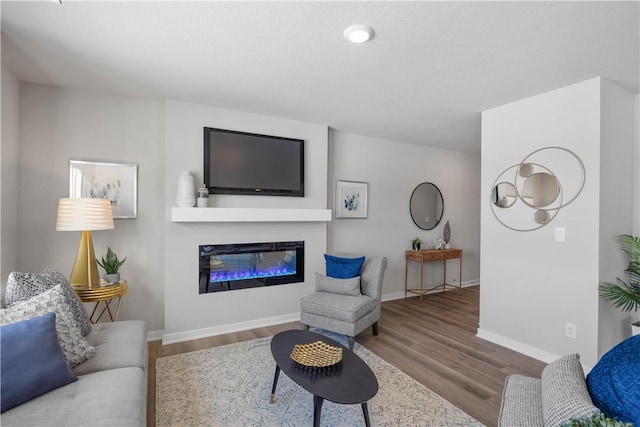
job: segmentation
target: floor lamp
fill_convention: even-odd
[[[111,204],[109,199],[86,198],[61,198],[58,205],[56,231],[82,231],[81,238],[74,265],[69,282],[72,286],[82,288],[99,288],[99,277],[91,233],[90,231],[114,229],[114,225]]]

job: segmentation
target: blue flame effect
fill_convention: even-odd
[[[265,270],[256,270],[234,271],[210,271],[210,281],[211,283],[232,281],[263,278],[279,276],[295,275],[297,270],[286,267],[276,267]]]

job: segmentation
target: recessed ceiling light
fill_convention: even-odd
[[[371,39],[374,35],[374,30],[370,26],[361,24],[357,24],[349,27],[345,30],[343,34],[346,39],[354,43],[362,43],[367,41]]]

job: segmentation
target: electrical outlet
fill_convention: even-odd
[[[570,338],[575,339],[576,339],[576,332],[577,328],[575,323],[567,322],[565,324],[565,335]]]

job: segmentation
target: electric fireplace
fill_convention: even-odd
[[[277,242],[238,244],[206,245],[199,245],[199,294],[269,286],[292,283],[304,282],[304,241],[294,241],[292,242]]]

